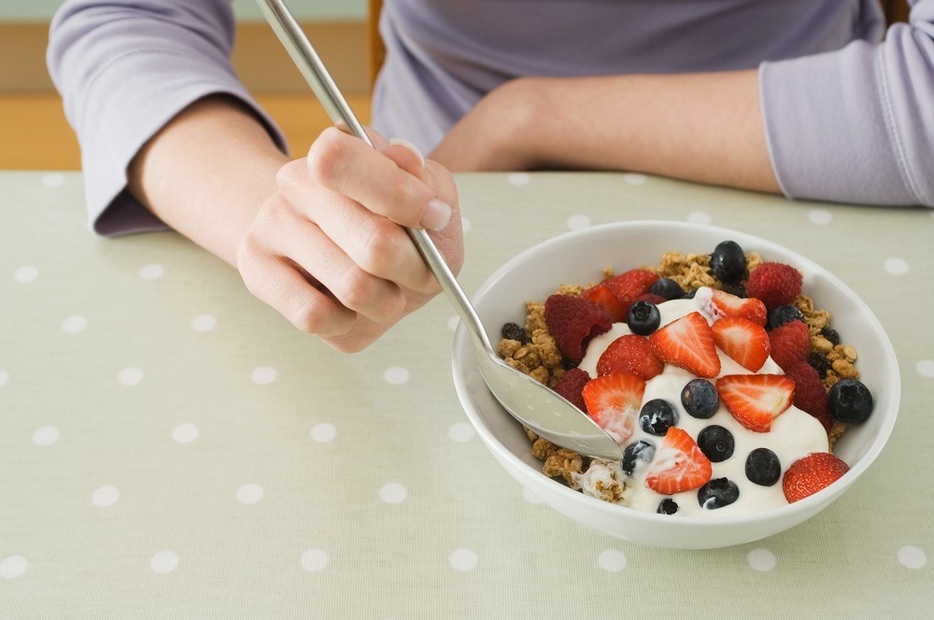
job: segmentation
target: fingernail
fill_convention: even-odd
[[[426,165],[425,164],[425,159],[421,152],[415,145],[408,141],[404,139],[400,138],[393,138],[389,140],[389,144],[394,145],[398,145],[406,148],[418,156],[422,166]]]
[[[452,211],[451,206],[435,198],[428,201],[428,206],[421,221],[421,226],[430,230],[439,231],[446,227],[451,217]]]

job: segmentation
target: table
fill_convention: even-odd
[[[472,174],[458,177],[466,225],[467,262],[460,280],[470,293],[499,265],[531,245],[572,228],[625,219],[667,219],[709,222],[769,238],[803,254],[841,276],[875,311],[893,341],[902,371],[902,411],[889,445],[868,473],[834,505],[799,527],[756,543],[718,550],[689,552],[637,546],[587,529],[546,507],[502,470],[471,429],[455,395],[450,369],[454,313],[440,297],[363,353],[343,356],[302,333],[246,292],[236,272],[172,232],[105,240],[86,231],[81,178],[74,172],[0,172],[0,618],[695,618],[930,618],[934,601],[934,414],[934,333],[929,324],[934,292],[934,218],[928,210],[855,207],[801,202],[630,174]]]

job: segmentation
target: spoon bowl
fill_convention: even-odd
[[[547,387],[504,363],[495,352],[477,314],[439,251],[424,229],[407,228],[406,232],[439,282],[444,292],[472,337],[479,370],[490,391],[503,408],[525,426],[555,444],[589,456],[615,460],[623,458],[620,447],[608,434],[579,409]],[[265,17],[335,124],[373,146],[371,141],[315,50],[282,0],[258,0]]]

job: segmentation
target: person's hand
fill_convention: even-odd
[[[371,132],[376,149],[334,127],[325,131],[310,149],[307,157],[285,164],[277,175],[277,191],[263,203],[237,252],[237,264],[246,285],[253,294],[277,310],[299,329],[316,335],[338,350],[350,352],[365,348],[408,313],[420,308],[441,289],[402,226],[427,228],[455,275],[463,263],[463,242],[456,187],[452,174],[436,162],[424,160],[415,148],[401,142],[390,142]]]

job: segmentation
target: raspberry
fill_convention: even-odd
[[[554,389],[561,396],[582,410],[586,412],[586,408],[582,394],[583,387],[590,379],[589,374],[585,371],[578,368],[571,368],[563,375]]]
[[[775,328],[769,332],[770,350],[771,357],[783,370],[787,370],[798,362],[806,359],[810,349],[810,338],[807,326],[799,321],[793,321]]]
[[[832,420],[827,408],[827,394],[824,389],[818,371],[805,361],[801,361],[786,370],[786,375],[795,382],[795,389],[793,403],[796,407],[808,413],[820,421],[828,433],[832,425]]]
[[[604,308],[596,303],[580,297],[554,294],[547,299],[544,306],[544,318],[549,331],[556,341],[559,349],[566,359],[574,365],[578,365],[583,358],[586,346],[593,337],[609,330],[612,324],[612,320]]]
[[[764,262],[751,272],[746,285],[748,296],[760,299],[766,306],[770,310],[779,306],[791,304],[801,291],[802,281],[802,275],[798,270],[788,264],[773,262]]]

